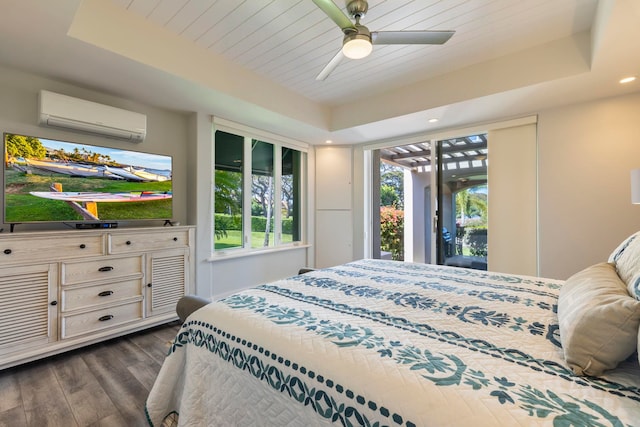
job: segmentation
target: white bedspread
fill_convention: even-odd
[[[145,407],[151,425],[159,427],[166,416],[179,413],[179,426],[318,426],[323,425],[412,426],[640,426],[640,371],[636,355],[601,379],[575,377],[564,363],[559,341],[556,305],[561,281],[429,265],[373,260],[365,260],[286,279],[245,291],[206,306],[190,316],[177,335]]]

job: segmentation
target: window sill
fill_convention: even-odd
[[[215,262],[230,259],[247,257],[288,251],[308,248],[312,245],[303,243],[298,243],[300,244],[284,245],[276,248],[256,249],[247,250],[245,249],[240,249],[225,251],[220,251],[213,253],[211,257],[209,257],[208,262]]]

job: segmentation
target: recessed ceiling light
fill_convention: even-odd
[[[634,76],[629,76],[631,77],[627,77],[620,80],[619,83],[623,84],[628,83],[629,83],[636,80],[636,77]]]
[[[326,144],[330,144],[334,141],[330,140],[326,140],[325,142]]]
[[[438,122],[438,119],[436,118],[431,118],[433,119],[429,119],[428,122],[430,123],[434,123]]]

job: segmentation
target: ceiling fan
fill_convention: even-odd
[[[369,56],[373,48],[373,44],[379,45],[384,44],[443,44],[452,37],[455,31],[387,31],[372,32],[365,26],[360,24],[360,20],[368,10],[368,2],[364,0],[346,0],[346,8],[350,16],[354,19],[354,24],[332,0],[312,0],[318,7],[341,28],[344,34],[343,47],[325,67],[316,78],[316,80],[324,80],[337,66],[344,56],[355,60]]]

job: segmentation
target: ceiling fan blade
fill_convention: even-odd
[[[313,0],[314,3],[331,19],[343,30],[346,28],[351,28],[356,29],[353,23],[332,0]]]
[[[338,52],[325,67],[318,75],[315,79],[319,81],[325,80],[328,76],[338,65],[344,56],[341,49]]]
[[[374,44],[443,44],[449,40],[454,35],[455,31],[382,31],[378,32],[371,32],[372,42]]]

